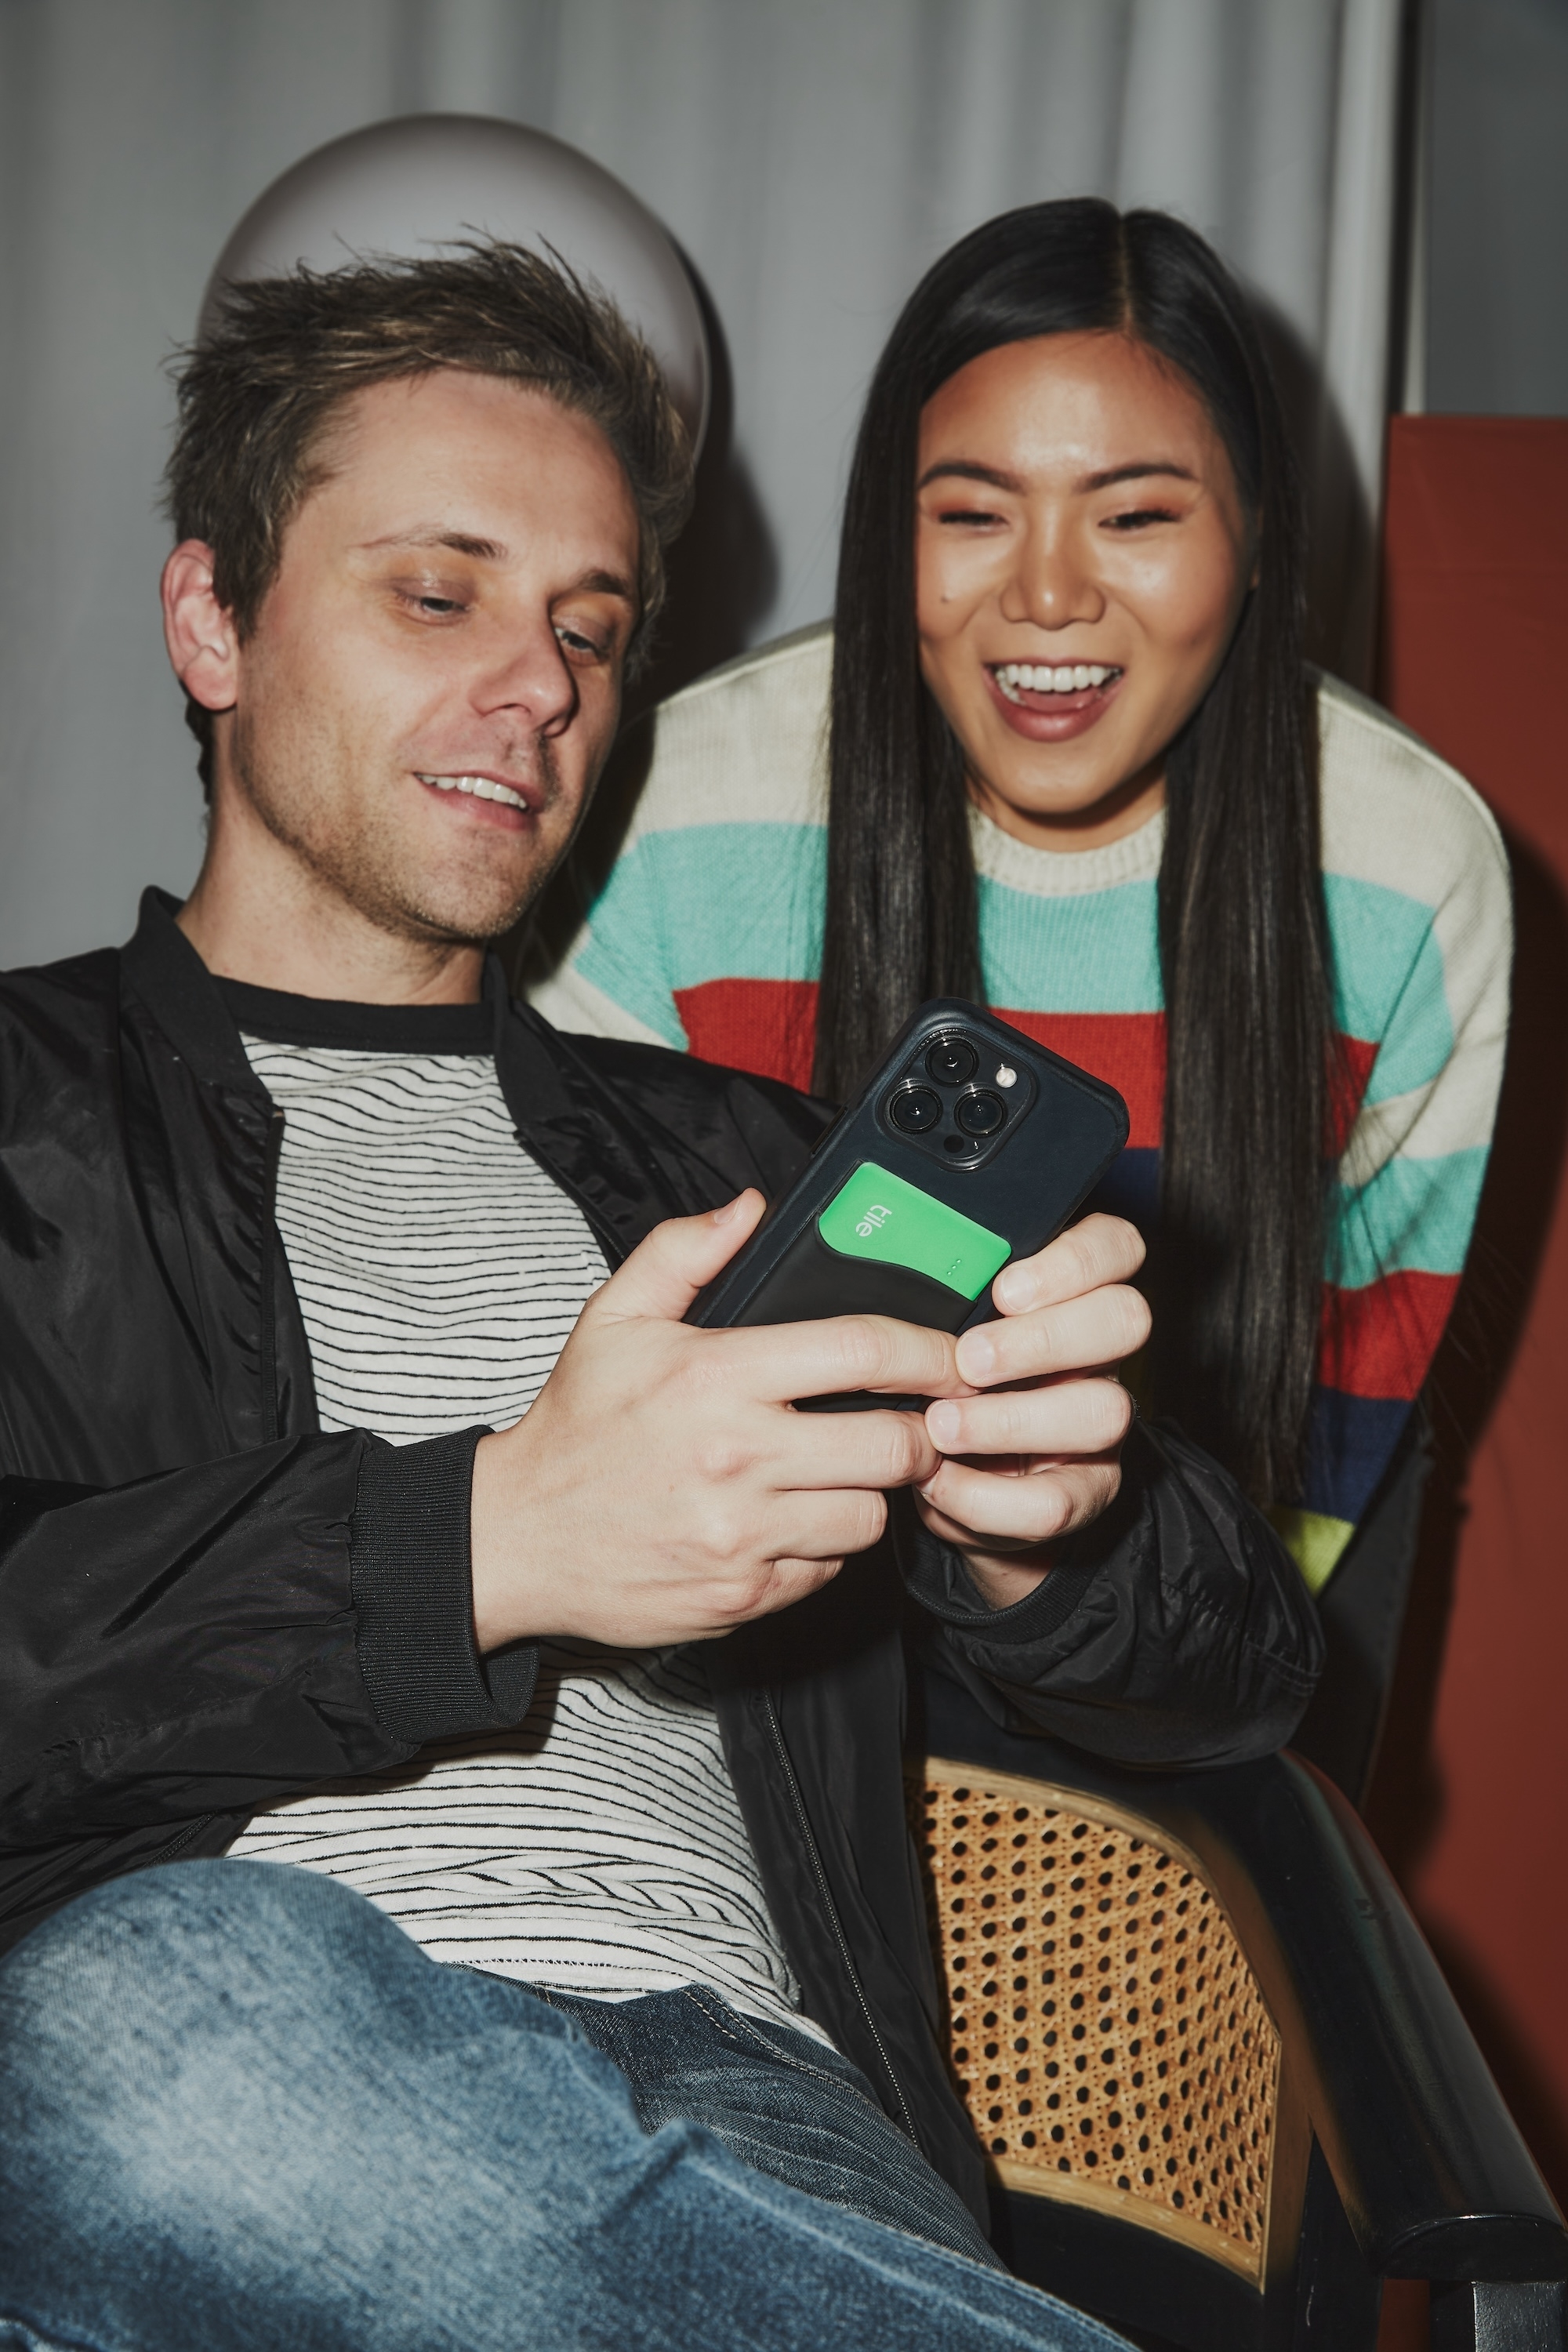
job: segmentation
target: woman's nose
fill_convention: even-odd
[[[1048,527],[1032,528],[1019,543],[1017,561],[1002,597],[1005,618],[1058,629],[1075,622],[1098,620],[1104,609],[1104,598],[1075,530]]]

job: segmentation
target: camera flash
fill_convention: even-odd
[[[1017,1071],[1004,1063],[996,1069],[994,1080],[995,1084],[1004,1088],[1011,1088],[1016,1082]]]

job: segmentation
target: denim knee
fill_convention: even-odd
[[[1057,2347],[1110,2342],[1097,2330],[1030,2326],[1048,2310],[1009,2281],[750,2172],[689,2120],[642,2133],[625,2076],[564,2018],[508,1982],[433,1962],[364,1898],[314,1874],[258,1862],[175,1864],[100,1890],[38,1928],[0,1967],[0,2347],[156,2345],[170,2352],[272,2352],[283,2341],[314,2352],[503,2352],[519,2343],[652,2344],[708,2352],[753,2339],[789,2348],[832,2340],[907,2347],[1003,2340]],[[992,2309],[1007,2334],[966,2325]]]
[[[92,1892],[37,1929],[0,1965],[0,2309],[35,2313],[48,2306],[6,2299],[76,2280],[113,2305],[168,2294],[300,2293],[335,2248],[366,2275],[389,2269],[411,2219],[448,2197],[458,2210],[533,2200],[535,2235],[550,2207],[554,2230],[582,2199],[560,2172],[561,2116],[577,2118],[579,2145],[599,2137],[613,2167],[643,2145],[624,2079],[567,2021],[501,1980],[435,1963],[365,1898],[318,1874],[259,1862],[201,1862],[153,1870]]]
[[[196,1861],[140,1872],[91,1891],[40,1926],[0,1965],[0,2079],[43,2085],[50,2080],[155,2094],[166,2081],[169,2060],[189,2047],[187,2037],[222,2021],[226,2038],[304,1989],[338,2005],[352,2000],[368,1968],[380,1999],[395,2012],[403,1977],[412,1998],[422,1957],[403,1933],[355,1894],[317,1874],[253,1862]]]

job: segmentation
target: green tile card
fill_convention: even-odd
[[[824,1242],[840,1255],[899,1265],[922,1274],[973,1301],[1012,1255],[1009,1242],[873,1162],[864,1162],[856,1170],[818,1218],[817,1229]]]

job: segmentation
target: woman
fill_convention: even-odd
[[[1327,1578],[1387,1465],[1443,1328],[1468,1242],[1500,1076],[1510,938],[1507,872],[1496,828],[1469,788],[1382,713],[1303,667],[1301,534],[1295,473],[1267,362],[1238,289],[1201,237],[1166,215],[1083,200],[1029,207],[981,227],[937,263],[905,307],[873,379],[847,494],[834,643],[814,634],[731,666],[657,713],[650,774],[620,858],[542,1006],[561,1024],[652,1036],[843,1096],[918,1001],[939,992],[981,994],[1007,1019],[1121,1087],[1132,1113],[1131,1144],[1103,1198],[1149,1234],[1157,1313],[1149,1387],[1276,1515],[1314,1590]],[[826,812],[813,758],[832,662]]]

